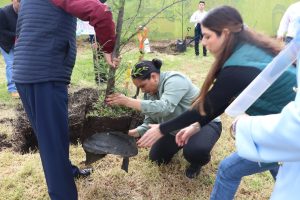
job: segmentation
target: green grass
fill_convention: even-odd
[[[139,154],[135,157],[130,159],[129,173],[127,174],[120,169],[122,159],[118,156],[110,155],[92,165],[94,172],[89,179],[80,179],[76,181],[80,200],[113,199],[147,199],[168,199],[181,200],[208,199],[214,183],[216,171],[219,163],[223,158],[235,150],[234,142],[229,135],[229,126],[232,120],[228,117],[222,114],[223,130],[221,137],[212,152],[212,161],[203,168],[200,175],[194,180],[190,180],[185,177],[184,173],[187,163],[183,158],[181,152],[173,158],[172,162],[168,165],[159,167],[152,163],[148,159],[149,149],[139,149]],[[40,160],[38,153],[22,155],[16,154],[10,150],[0,151],[0,200],[16,200],[49,199]],[[175,55],[170,55],[158,53],[147,54],[145,59],[159,58],[163,60],[162,70],[173,70],[182,72],[191,78],[194,83],[200,86],[213,60],[212,56],[195,58],[192,48],[188,48],[188,51],[183,54]],[[246,177],[242,182],[237,194],[236,199],[248,200],[251,199],[269,199],[274,184],[271,176],[267,173]],[[92,60],[92,53],[88,45],[81,45],[79,46],[77,59],[72,78],[72,85],[76,87],[85,87],[90,86],[95,87]],[[6,91],[3,60],[0,60],[0,101],[7,109],[12,108],[15,104],[9,96]],[[83,167],[82,161],[85,161],[85,155],[81,145],[72,145],[70,148],[70,158],[74,164]],[[123,56],[122,63],[136,62],[138,58],[139,54],[136,50],[132,50]],[[0,129],[0,133],[5,131],[8,134],[13,131],[11,125],[5,125]],[[135,88],[131,83],[130,87],[130,95],[134,95]],[[117,85],[121,88],[124,83],[122,82]],[[12,113],[10,117],[15,116]]]
[[[11,1],[9,0],[1,0],[0,3],[0,7],[2,7],[6,5],[11,3]]]

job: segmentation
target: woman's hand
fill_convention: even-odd
[[[121,105],[126,106],[128,102],[131,99],[127,97],[123,94],[117,93],[114,94],[108,95],[106,99],[106,103],[110,105]]]
[[[141,147],[150,147],[155,143],[162,137],[163,137],[162,133],[161,133],[159,128],[159,124],[149,124],[150,128],[137,142],[138,146]]]
[[[235,139],[236,133],[236,127],[238,120],[242,118],[248,117],[250,116],[246,114],[242,114],[238,116],[233,120],[233,121],[230,128],[230,133],[232,138]]]
[[[198,123],[194,123],[196,124],[193,124],[185,128],[180,130],[176,135],[176,141],[177,145],[181,147],[185,145],[188,141],[190,137],[199,131],[200,131],[200,127]]]
[[[128,131],[128,135],[136,138],[140,137],[139,132],[138,134],[137,129],[132,129]]]

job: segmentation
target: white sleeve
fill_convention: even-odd
[[[283,37],[287,32],[290,21],[290,13],[289,15],[290,11],[289,12],[290,8],[288,8],[284,14],[281,20],[278,31],[277,32],[277,37]]]
[[[291,102],[284,108],[280,114],[242,118],[238,122],[236,128],[236,147],[240,156],[253,161],[273,162],[280,161],[300,161],[300,100],[297,96],[295,101]]]

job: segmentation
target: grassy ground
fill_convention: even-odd
[[[2,7],[12,2],[8,0],[1,0],[0,3],[0,7]]]
[[[187,163],[182,157],[182,152],[175,156],[171,164],[165,166],[159,167],[148,161],[148,149],[139,149],[139,154],[130,160],[129,173],[125,173],[120,169],[121,163],[121,158],[111,155],[93,164],[94,172],[90,178],[77,180],[76,182],[80,199],[84,200],[117,199],[134,199],[138,200],[159,199],[184,199],[188,200],[199,199],[208,199],[213,185],[218,164],[223,158],[235,150],[234,141],[229,137],[228,129],[231,119],[224,115],[222,116],[223,126],[223,131],[220,139],[213,150],[211,162],[204,167],[200,174],[196,179],[192,180],[187,179],[184,175],[184,171]],[[24,155],[17,154],[8,149],[0,152],[0,200],[16,200],[49,199],[40,160],[38,152]],[[212,56],[196,58],[193,54],[193,49],[189,48],[186,53],[178,55],[170,55],[155,53],[146,55],[147,60],[156,57],[162,59],[164,62],[162,70],[175,70],[187,74],[196,84],[200,86],[213,60]],[[270,195],[273,185],[272,177],[267,173],[246,177],[242,182],[235,199],[268,199]],[[91,86],[95,87],[93,80],[93,72],[91,51],[87,46],[80,45],[76,64],[72,78],[72,85],[80,87]],[[16,101],[10,98],[6,91],[5,74],[4,64],[1,57],[0,64],[0,97],[1,111],[0,118],[13,118],[15,114],[13,111]],[[71,160],[75,164],[83,167],[82,161],[85,161],[85,155],[80,144],[76,145],[72,145],[70,149]],[[130,51],[125,55],[123,55],[123,62],[131,61],[134,63],[138,57],[137,51]],[[10,136],[13,131],[12,125],[0,124],[0,133]],[[133,92],[135,87],[131,86]]]

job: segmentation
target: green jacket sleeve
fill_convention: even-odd
[[[150,117],[146,115],[142,125],[138,126],[137,129],[138,134],[141,136],[149,129],[149,126],[147,125],[151,124],[155,124],[158,122],[156,122]]]
[[[141,111],[146,115],[156,117],[163,117],[167,116],[174,111],[176,107],[187,92],[189,90],[189,86],[187,81],[184,77],[178,76],[173,76],[173,77],[167,80],[163,83],[163,94],[162,94],[160,99],[158,100],[142,100],[141,105]]]

